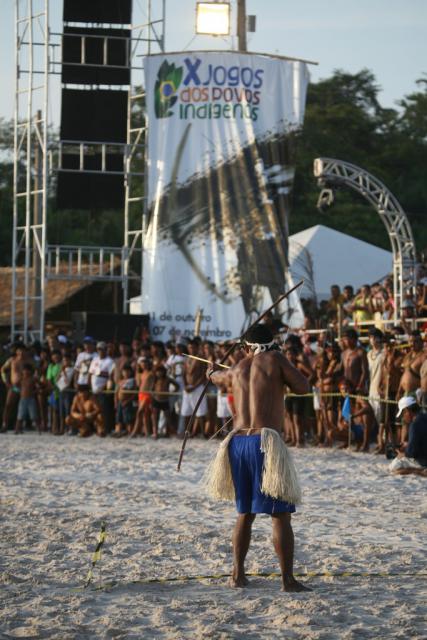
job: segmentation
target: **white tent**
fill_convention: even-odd
[[[365,284],[370,284],[383,278],[392,271],[392,253],[376,246],[322,225],[316,225],[289,236],[289,256],[291,273],[296,281],[302,276],[308,281],[302,292],[302,297],[312,297],[314,293],[318,301],[330,298],[330,285],[337,284],[342,288],[346,285],[351,285],[356,289]]]

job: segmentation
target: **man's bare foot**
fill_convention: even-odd
[[[348,448],[348,444],[346,443],[342,443],[337,446],[337,449],[341,450],[347,448]]]
[[[282,583],[282,591],[289,592],[297,592],[312,591],[312,589],[299,582],[293,577],[284,577]]]
[[[243,588],[249,584],[249,580],[247,579],[245,575],[243,575],[235,577],[232,575],[229,579],[228,583],[230,587],[235,588]]]

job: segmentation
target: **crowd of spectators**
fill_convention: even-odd
[[[396,305],[394,298],[392,278],[387,277],[381,282],[376,282],[370,285],[366,284],[355,291],[352,285],[344,286],[342,290],[338,285],[332,285],[330,298],[320,302],[318,307],[311,301],[303,301],[304,309],[308,324],[321,326],[336,325],[338,322],[344,326],[352,324],[359,326],[366,322],[376,322],[376,324],[393,319]],[[421,277],[414,293],[407,293],[402,304],[402,314],[403,320],[408,320],[427,317],[427,277]]]
[[[4,357],[1,370],[2,386],[2,433],[12,429],[17,435],[28,429],[60,435],[87,437],[93,435],[121,438],[182,436],[206,378],[207,363],[220,362],[228,345],[195,338],[175,343],[135,339],[130,343],[98,342],[88,336],[78,345],[63,334],[48,337],[46,344],[11,345]],[[412,330],[406,335],[400,325],[385,333],[373,325],[364,339],[354,327],[347,326],[339,338],[326,330],[279,333],[277,337],[283,352],[310,382],[312,393],[303,398],[285,392],[285,413],[284,436],[290,446],[344,447],[353,443],[357,450],[384,453],[388,442],[396,448],[408,442],[408,428],[396,417],[397,401],[403,397],[413,395],[421,412],[427,411],[427,355],[421,331]],[[232,428],[233,402],[232,389],[212,386],[198,410],[190,436],[212,437],[223,427],[221,434]],[[225,364],[231,366],[246,355],[244,349],[236,348]],[[274,329],[276,321],[271,315],[266,320]]]

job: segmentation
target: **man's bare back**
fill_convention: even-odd
[[[282,433],[284,417],[284,385],[288,386],[294,393],[300,394],[309,393],[309,384],[304,375],[294,367],[280,351],[268,351],[251,357],[252,363],[250,370],[249,397],[250,405],[250,430],[258,430],[265,428],[272,428]]]
[[[309,385],[307,380],[289,361],[280,351],[268,351],[256,355],[250,354],[231,368],[228,372],[216,371],[211,376],[212,382],[217,385],[231,380],[236,412],[234,419],[234,428],[249,429],[255,433],[265,427],[274,429],[281,433],[284,419],[284,387],[287,386],[295,393],[301,394],[309,392]]]

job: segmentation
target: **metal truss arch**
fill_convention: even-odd
[[[338,159],[326,158],[316,158],[314,162],[314,175],[317,179],[320,187],[346,186],[352,189],[364,197],[375,208],[386,228],[389,237],[393,255],[393,289],[395,304],[394,318],[396,321],[401,314],[403,302],[407,293],[413,293],[416,283],[416,250],[412,230],[406,214],[397,199],[381,181],[360,167]]]

